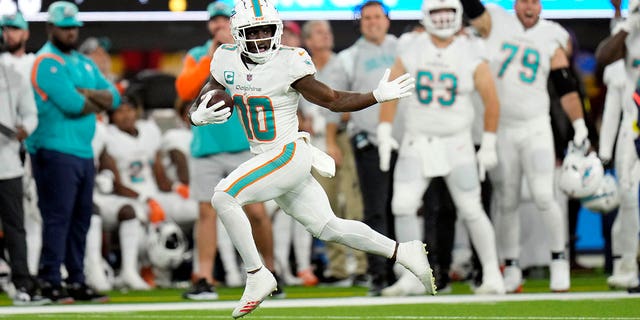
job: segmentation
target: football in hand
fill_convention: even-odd
[[[214,89],[211,94],[211,91],[206,93],[207,94],[212,95],[211,99],[209,100],[207,104],[207,108],[211,107],[220,101],[224,101],[224,105],[215,110],[219,110],[223,108],[230,108],[231,112],[233,112],[233,100],[229,94],[227,94],[225,90],[219,89]]]

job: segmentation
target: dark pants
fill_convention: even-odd
[[[353,144],[355,160],[358,173],[363,201],[364,213],[364,217],[363,222],[376,231],[386,236],[390,236],[393,225],[389,222],[393,220],[390,211],[390,204],[392,193],[392,176],[396,155],[392,156],[390,168],[389,172],[381,172],[379,164],[380,161],[377,148],[370,144],[363,148],[359,149]],[[368,254],[368,272],[372,277],[374,282],[387,282],[392,280],[387,277],[392,276],[391,265],[385,257]]]
[[[93,202],[93,190],[95,174],[93,159],[86,159],[54,151],[40,149],[33,159],[33,173],[37,186],[39,198],[39,206],[43,221],[43,243],[40,264],[39,277],[53,285],[59,285],[61,281],[60,267],[63,262],[69,274],[68,283],[84,283],[83,263],[85,250],[86,236],[90,224]]]
[[[31,283],[28,269],[27,260],[26,235],[24,227],[23,192],[22,177],[12,179],[0,180],[0,218],[4,232],[5,244],[9,254],[12,280],[16,288],[23,287],[30,290]]]
[[[425,240],[429,253],[429,260],[434,271],[438,288],[443,288],[450,282],[448,274],[451,261],[451,252],[453,248],[455,224],[456,218],[456,209],[446,184],[443,178],[438,177],[431,180],[430,184],[423,198],[423,206],[421,211],[424,215]]]

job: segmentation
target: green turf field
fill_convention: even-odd
[[[316,288],[286,287],[287,299],[268,302],[245,319],[332,319],[336,320],[379,319],[552,319],[564,320],[583,319],[640,319],[640,294],[630,297],[622,295],[615,297],[560,300],[571,297],[569,294],[543,295],[543,301],[468,302],[470,290],[466,284],[458,283],[453,286],[452,293],[440,297],[447,297],[447,303],[431,303],[432,298],[424,297],[424,303],[412,304],[390,304],[381,298],[362,299],[366,294],[366,289],[357,287],[349,288]],[[105,305],[77,304],[71,307],[63,306],[50,306],[45,309],[4,307],[0,307],[0,319],[209,319],[231,319],[230,314],[234,304],[241,294],[241,289],[219,288],[220,301],[193,303],[175,303],[184,301],[180,298],[181,290],[168,289],[145,292],[110,292],[111,302]],[[605,283],[605,275],[597,273],[575,275],[572,279],[572,292],[610,292]],[[527,280],[524,293],[548,293],[548,280]],[[145,311],[103,312],[95,309],[114,311],[143,306]],[[11,301],[4,295],[0,295],[0,305],[9,306]],[[280,307],[289,301],[293,304],[309,304],[304,307]],[[183,305],[190,310],[161,310],[166,307],[181,309]],[[38,312],[35,314],[5,314],[9,313]],[[353,299],[361,301],[353,305],[347,305]],[[533,297],[536,301],[536,295],[524,295],[513,297]]]

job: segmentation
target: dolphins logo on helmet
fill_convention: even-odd
[[[231,28],[232,36],[244,55],[259,64],[265,63],[275,55],[281,45],[281,38],[283,31],[283,24],[275,7],[269,0],[240,0],[235,6],[231,16]],[[271,37],[260,39],[247,39],[246,34],[247,29],[266,25],[273,26],[273,32]],[[259,44],[265,41],[270,41],[270,44],[265,48],[259,48]]]

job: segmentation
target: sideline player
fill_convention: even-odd
[[[499,173],[503,180],[499,187],[501,220],[497,233],[501,234],[503,253],[506,265],[504,273],[507,292],[516,291],[522,281],[522,274],[518,265],[519,251],[519,223],[517,214],[522,174],[526,177],[535,203],[549,231],[551,248],[550,289],[555,292],[569,291],[570,285],[569,265],[565,252],[567,242],[565,225],[561,210],[553,195],[555,159],[549,113],[549,95],[547,89],[547,79],[551,80],[561,100],[563,108],[571,120],[575,132],[572,143],[585,149],[588,144],[587,129],[583,119],[581,102],[577,91],[577,82],[570,71],[567,56],[563,48],[566,44],[561,33],[566,32],[556,24],[540,18],[541,8],[540,0],[516,0],[514,4],[515,16],[510,15],[503,9],[494,5],[485,6],[478,0],[462,0],[463,7],[473,26],[486,41],[492,71],[495,77],[501,105],[498,140]]]

